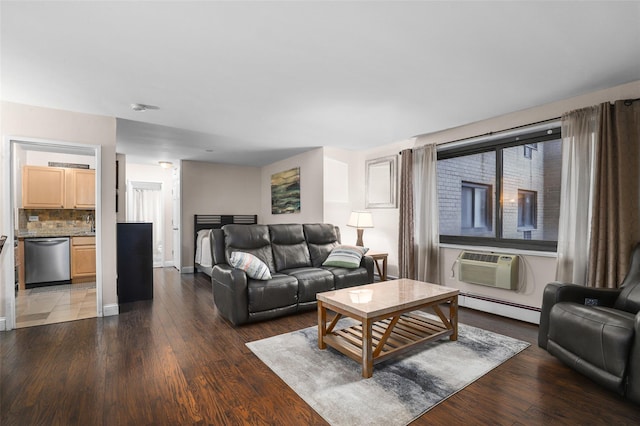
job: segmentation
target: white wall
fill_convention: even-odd
[[[323,184],[323,149],[319,148],[261,167],[261,206],[258,221],[264,224],[287,223],[323,223],[324,215]],[[299,213],[287,214],[271,214],[271,175],[297,167],[300,167],[300,197],[301,207]]]
[[[67,142],[101,146],[101,179],[102,183],[100,200],[101,206],[99,227],[100,245],[97,250],[102,267],[99,271],[102,281],[102,303],[105,315],[117,313],[116,272],[116,247],[115,186],[111,183],[115,181],[116,118],[70,112],[6,102],[2,102],[0,116],[2,141],[3,147],[0,160],[0,174],[4,180],[8,173],[4,168],[9,164],[9,135],[17,140],[23,139],[37,139]],[[3,184],[2,196],[0,202],[0,233],[9,235],[10,231],[7,227],[10,222],[7,216],[11,214],[10,209],[10,195]],[[5,292],[7,285],[3,273],[0,277],[0,317],[6,317],[7,296]],[[8,255],[13,250],[3,251],[0,259],[1,271],[13,270],[13,258]]]
[[[163,168],[158,165],[140,164],[136,164],[126,163],[126,171],[127,181],[157,182],[162,184],[163,204],[163,231],[162,236],[164,247],[164,266],[173,266],[173,258],[172,251],[174,245],[172,231],[173,224],[172,177],[173,170],[170,168]],[[126,199],[125,189],[119,193],[123,205]]]
[[[353,187],[361,186],[362,182],[355,184],[360,176],[359,171],[362,167],[362,157],[359,152],[327,147],[324,147],[323,179],[324,216],[322,222],[332,224],[340,227],[342,243],[353,244],[356,239],[355,229],[346,226],[351,210],[351,198],[359,195],[349,191]]]
[[[217,214],[228,215],[235,214],[258,215],[258,221],[261,222],[260,212],[261,186],[260,168],[256,167],[239,166],[191,161],[181,161],[180,169],[181,173],[180,179],[182,203],[181,220],[181,253],[183,272],[189,272],[193,270],[194,250],[194,214]]]
[[[640,81],[630,83],[537,107],[512,113],[502,116],[426,135],[426,142],[439,144],[533,123],[559,117],[565,112],[615,100],[640,97]],[[468,292],[533,307],[540,307],[542,290],[547,283],[555,278],[555,258],[544,254],[539,255],[529,254],[524,255],[525,273],[524,282],[525,290],[518,292],[506,291],[478,285],[466,284],[450,277],[450,271],[460,249],[446,248],[441,251],[441,276],[444,284]],[[396,275],[398,270],[397,250],[398,230],[398,209],[373,210],[375,228],[365,230],[365,244],[377,250],[389,251],[389,275]],[[364,160],[397,154],[401,149],[413,147],[416,139],[410,139],[363,152]],[[353,180],[349,190],[353,194],[364,193],[364,186]],[[353,208],[361,208],[360,204],[356,203]]]

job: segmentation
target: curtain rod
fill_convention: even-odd
[[[451,141],[443,142],[447,144],[461,142],[472,139],[490,136],[519,129],[556,121],[561,119],[561,117],[552,118],[536,122],[518,126],[513,127],[501,130],[494,132],[490,132],[473,136],[463,138]],[[421,136],[426,136],[424,135],[414,136],[417,138]],[[402,152],[399,153],[401,156]]]
[[[552,118],[532,123],[501,130],[496,132],[490,132],[483,134],[468,137],[442,143],[455,143],[477,138],[491,136],[493,135],[518,129],[554,121],[562,119],[560,117]],[[633,99],[627,99],[623,101],[625,106],[631,106],[635,102],[640,101],[640,98]],[[426,134],[414,136],[417,138],[421,136],[426,136]],[[398,153],[402,156],[402,151]]]

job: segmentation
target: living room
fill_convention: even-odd
[[[265,385],[276,377],[256,360],[226,359],[218,348],[212,358],[206,358],[207,343],[194,332],[198,325],[185,325],[186,319],[198,322],[196,314],[215,315],[209,281],[200,274],[192,274],[194,253],[193,214],[256,214],[260,224],[296,223],[329,223],[339,226],[343,243],[352,244],[356,239],[356,229],[346,225],[353,210],[365,210],[367,189],[367,162],[394,156],[399,165],[402,159],[399,152],[426,144],[445,144],[557,119],[567,112],[603,103],[640,97],[640,75],[631,60],[631,71],[611,69],[612,82],[589,75],[590,81],[581,86],[569,89],[551,89],[548,97],[531,94],[523,80],[521,90],[528,101],[505,105],[499,113],[485,113],[480,99],[491,96],[491,90],[474,92],[456,102],[469,104],[479,113],[464,121],[433,128],[426,124],[424,129],[398,137],[384,135],[386,142],[353,149],[314,137],[312,145],[302,148],[295,146],[278,158],[273,157],[276,148],[258,164],[243,164],[204,159],[205,151],[201,145],[195,158],[170,157],[179,171],[181,182],[181,209],[180,268],[183,276],[155,270],[157,284],[166,282],[168,292],[153,300],[156,305],[173,306],[172,296],[179,293],[177,283],[184,279],[189,285],[187,299],[195,308],[183,321],[168,318],[181,313],[180,309],[155,317],[164,327],[152,331],[172,338],[173,351],[192,349],[214,366],[207,372],[195,366],[198,361],[195,355],[180,359],[181,368],[188,369],[191,364],[199,373],[190,386],[214,386],[208,374],[217,374],[231,382],[249,379],[237,371],[246,366],[270,392],[282,392],[301,417],[271,413],[286,410],[284,402],[276,402],[232,383],[225,389],[230,392],[244,392],[260,401],[247,403],[250,413],[243,420],[247,423],[280,423],[296,420],[300,423],[322,423],[322,419],[283,384]],[[149,321],[150,306],[142,304],[135,309],[119,305],[116,286],[116,187],[110,183],[117,180],[114,165],[117,153],[122,153],[127,141],[117,135],[126,121],[141,119],[132,112],[97,112],[62,103],[55,105],[44,100],[28,101],[28,95],[15,96],[2,97],[2,177],[9,176],[10,158],[6,140],[10,138],[95,145],[99,147],[101,192],[96,208],[96,236],[99,246],[100,317],[77,333],[90,340],[87,329],[96,328],[103,337],[121,321]],[[535,250],[506,250],[520,255],[525,266],[521,270],[520,289],[512,291],[466,283],[458,279],[456,263],[461,250],[477,247],[443,245],[440,249],[439,271],[442,285],[459,289],[462,294],[473,294],[481,298],[460,298],[460,307],[473,307],[478,312],[461,311],[461,320],[505,334],[513,328],[517,338],[534,341],[545,284],[556,280],[556,253]],[[560,379],[540,378],[523,381],[530,387],[539,387],[546,392],[562,392],[565,385],[574,396],[578,385],[623,413],[617,421],[635,420],[636,407],[606,392],[536,348],[533,354],[521,353],[525,360],[502,372],[514,380],[507,388],[513,390],[517,382],[524,379],[516,373],[528,360],[547,374],[550,368]],[[206,336],[233,347],[234,356],[253,356],[240,340],[255,340],[313,325],[316,319],[312,313],[234,329],[219,317],[203,320],[207,327],[217,327],[221,335],[206,328]],[[364,231],[364,243],[373,250],[388,252],[389,277],[400,277],[399,242],[400,208],[369,209],[373,216],[374,227]],[[300,168],[300,212],[293,215],[273,214],[271,208],[271,176],[292,168]],[[0,328],[8,346],[20,340],[13,329],[10,294],[13,259],[3,251],[0,284]],[[539,392],[521,398],[513,412],[556,410],[549,418],[544,413],[528,418],[523,423],[570,419],[587,422],[594,417],[573,414],[562,417],[557,410],[571,409],[571,402],[559,397],[560,402],[547,400],[524,407],[527,398],[540,398]],[[195,423],[197,418],[206,423],[239,422],[241,410],[233,404],[223,405],[216,401],[208,401],[209,409],[197,408],[209,414],[218,410],[216,416],[165,417],[179,423]],[[100,423],[122,419],[124,423],[159,420],[154,413],[128,417],[103,407],[105,411],[94,418],[82,417]],[[127,342],[108,343],[107,358],[127,343],[136,351],[143,352],[151,336],[141,333],[129,335]],[[0,205],[1,234],[11,235],[10,204],[5,187]],[[200,347],[182,346],[177,336],[183,330],[190,330],[189,338],[199,342]],[[157,165],[162,148],[145,146],[149,164]],[[486,379],[479,389],[489,390],[500,381],[494,376]],[[157,377],[142,386],[149,397],[155,394],[150,389],[161,381]],[[446,407],[461,409],[471,396],[463,396]],[[50,329],[61,338],[77,332],[60,327]],[[132,150],[125,160],[136,164],[143,156]],[[610,415],[591,411],[597,420],[611,419]],[[125,377],[117,376],[122,388],[105,386],[109,389],[124,389]],[[2,375],[3,383],[14,380],[6,370]],[[441,114],[455,116],[457,111],[445,108]],[[196,111],[192,121],[208,119]],[[154,363],[152,375],[161,374],[162,369]],[[120,95],[126,108],[133,100]],[[162,355],[156,354],[153,362],[163,363]],[[637,7],[628,19],[637,21]],[[588,403],[582,399],[578,405],[586,410]],[[74,422],[60,413],[61,422]],[[263,409],[270,413],[261,418],[257,414]],[[3,23],[9,18],[3,4]],[[114,396],[109,402],[115,404],[123,402]],[[13,402],[10,396],[3,396],[3,402]],[[3,57],[3,68],[12,66]],[[535,377],[536,371],[527,370],[527,375]],[[22,419],[35,420],[22,412]],[[498,313],[495,318],[481,312]],[[371,123],[377,133],[385,132]],[[501,404],[510,404],[504,395]],[[418,421],[429,422],[428,415]],[[25,332],[36,336],[36,330]]]

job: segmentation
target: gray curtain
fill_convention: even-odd
[[[398,255],[399,269],[398,277],[415,279],[414,224],[413,187],[413,154],[411,149],[406,149],[401,152],[401,166],[399,202],[399,240]]]
[[[561,205],[559,218],[556,281],[574,283],[581,285],[587,284],[590,231],[592,212],[595,160],[600,114],[600,105],[562,114],[562,164],[561,187]]]
[[[439,273],[439,214],[437,180],[437,150],[435,144],[429,144],[413,150],[413,193],[414,210],[415,268],[416,280],[439,284],[440,280]]]
[[[594,287],[617,288],[628,271],[630,254],[633,247],[640,239],[640,102],[618,101],[613,105],[607,102],[601,105],[600,129],[598,135],[598,144],[590,247],[588,285]]]

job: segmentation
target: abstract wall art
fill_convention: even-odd
[[[271,177],[271,194],[272,214],[287,214],[300,212],[300,167],[273,174]]]

